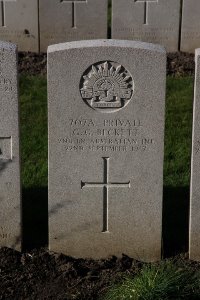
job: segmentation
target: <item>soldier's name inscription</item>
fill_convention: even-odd
[[[86,150],[93,151],[124,151],[122,152],[131,151],[144,151],[150,148],[156,142],[151,137],[147,137],[146,134],[143,134],[143,126],[141,120],[137,119],[133,120],[117,119],[105,119],[99,124],[93,119],[70,119],[69,122],[70,128],[68,136],[58,138],[59,144],[63,144],[66,151],[82,151]]]

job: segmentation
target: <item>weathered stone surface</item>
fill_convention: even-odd
[[[193,122],[193,130],[192,151],[191,174],[190,207],[190,239],[189,254],[191,259],[195,260],[200,261],[200,221],[199,223],[200,217],[200,49],[197,49],[195,53],[196,68],[195,75],[195,86],[194,99]]]
[[[108,4],[107,0],[40,0],[40,41],[41,51],[46,52],[49,45],[69,41],[83,40],[107,38],[107,10]]]
[[[194,52],[196,48],[200,47],[200,17],[199,19],[200,11],[200,1],[198,0],[183,0],[182,18],[181,35],[181,51],[189,52],[193,53]]]
[[[85,257],[100,258],[124,253],[133,257],[146,261],[159,260],[161,252],[162,202],[163,170],[163,146],[166,66],[166,53],[162,47],[139,42],[107,40],[74,42],[50,46],[48,52],[49,160],[49,221],[50,249],[77,257]]]
[[[0,116],[0,174],[1,181],[0,188],[0,246],[5,246],[15,248],[19,250],[21,246],[20,213],[20,195],[21,191],[20,180],[19,151],[19,129],[18,106],[18,88],[17,65],[17,50],[15,45],[4,42],[0,42],[0,99],[1,103]]]
[[[38,4],[36,0],[0,0],[0,39],[6,41],[14,43],[18,45],[18,51],[29,51],[36,52],[39,50],[38,29]]]
[[[113,0],[112,21],[112,38],[116,39],[133,40],[140,40],[146,42],[157,43],[165,46],[168,52],[178,50],[179,33],[180,11],[180,0]]]

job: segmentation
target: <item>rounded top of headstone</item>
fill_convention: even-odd
[[[143,42],[138,41],[122,40],[107,40],[102,39],[98,40],[86,40],[78,41],[63,43],[52,45],[48,47],[48,53],[59,51],[62,51],[72,49],[98,47],[116,47],[141,49],[145,50],[154,51],[162,53],[166,53],[166,51],[164,47],[160,45]]]
[[[0,49],[7,49],[5,50],[16,52],[17,50],[17,46],[15,44],[3,41],[0,41]]]

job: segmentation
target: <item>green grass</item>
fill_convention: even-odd
[[[172,78],[168,77],[167,82],[166,113],[165,141],[165,152],[164,175],[164,185],[174,187],[189,186],[190,174],[191,141],[192,135],[192,117],[193,95],[193,80],[191,77],[177,78]]]
[[[200,277],[192,271],[187,269],[178,268],[172,261],[162,262],[160,265],[148,265],[143,267],[139,274],[135,276],[128,276],[124,278],[121,282],[115,285],[111,286],[105,296],[100,298],[104,300],[158,300],[186,299],[184,300],[193,299],[200,299],[199,292],[200,281]]]
[[[24,188],[30,188],[38,186],[40,187],[47,186],[47,160],[48,156],[47,139],[47,94],[46,79],[40,76],[36,77],[20,76],[20,105],[21,127],[21,142],[22,164],[22,183]]]

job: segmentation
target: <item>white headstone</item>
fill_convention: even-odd
[[[195,49],[200,47],[200,1],[198,0],[183,0],[182,18],[181,35],[181,51],[194,53]]]
[[[41,51],[46,52],[49,45],[68,41],[95,39],[107,38],[107,10],[108,4],[107,0],[41,0],[40,3],[40,43]]]
[[[200,202],[200,49],[197,49],[195,53],[196,68],[195,75],[195,84],[194,99],[193,122],[193,130],[192,151],[191,175],[190,205],[190,234],[189,251],[190,259],[200,261]]]
[[[15,45],[4,42],[0,42],[0,100],[1,104],[0,115],[0,179],[1,182],[0,187],[0,246],[5,246],[18,249],[19,250],[21,246],[21,232],[20,228],[21,224],[20,213],[21,206],[20,201],[21,188],[20,184],[19,145],[19,127],[18,104],[18,88],[17,65],[17,49]]]
[[[157,43],[162,45],[166,47],[167,51],[178,51],[179,35],[180,9],[180,0],[113,0],[112,11],[112,38],[116,39],[133,40],[139,40],[152,43]]]
[[[0,0],[0,39],[6,41],[14,43],[18,45],[18,51],[27,51],[38,52],[39,48],[38,31],[38,4],[36,0]]]
[[[166,54],[162,47],[139,42],[107,40],[74,42],[50,46],[48,52],[49,158],[49,221],[50,249],[77,257],[86,257],[99,258],[115,255],[119,256],[123,253],[145,261],[152,261],[160,259],[161,251],[162,204],[163,168],[164,113],[165,101]]]

